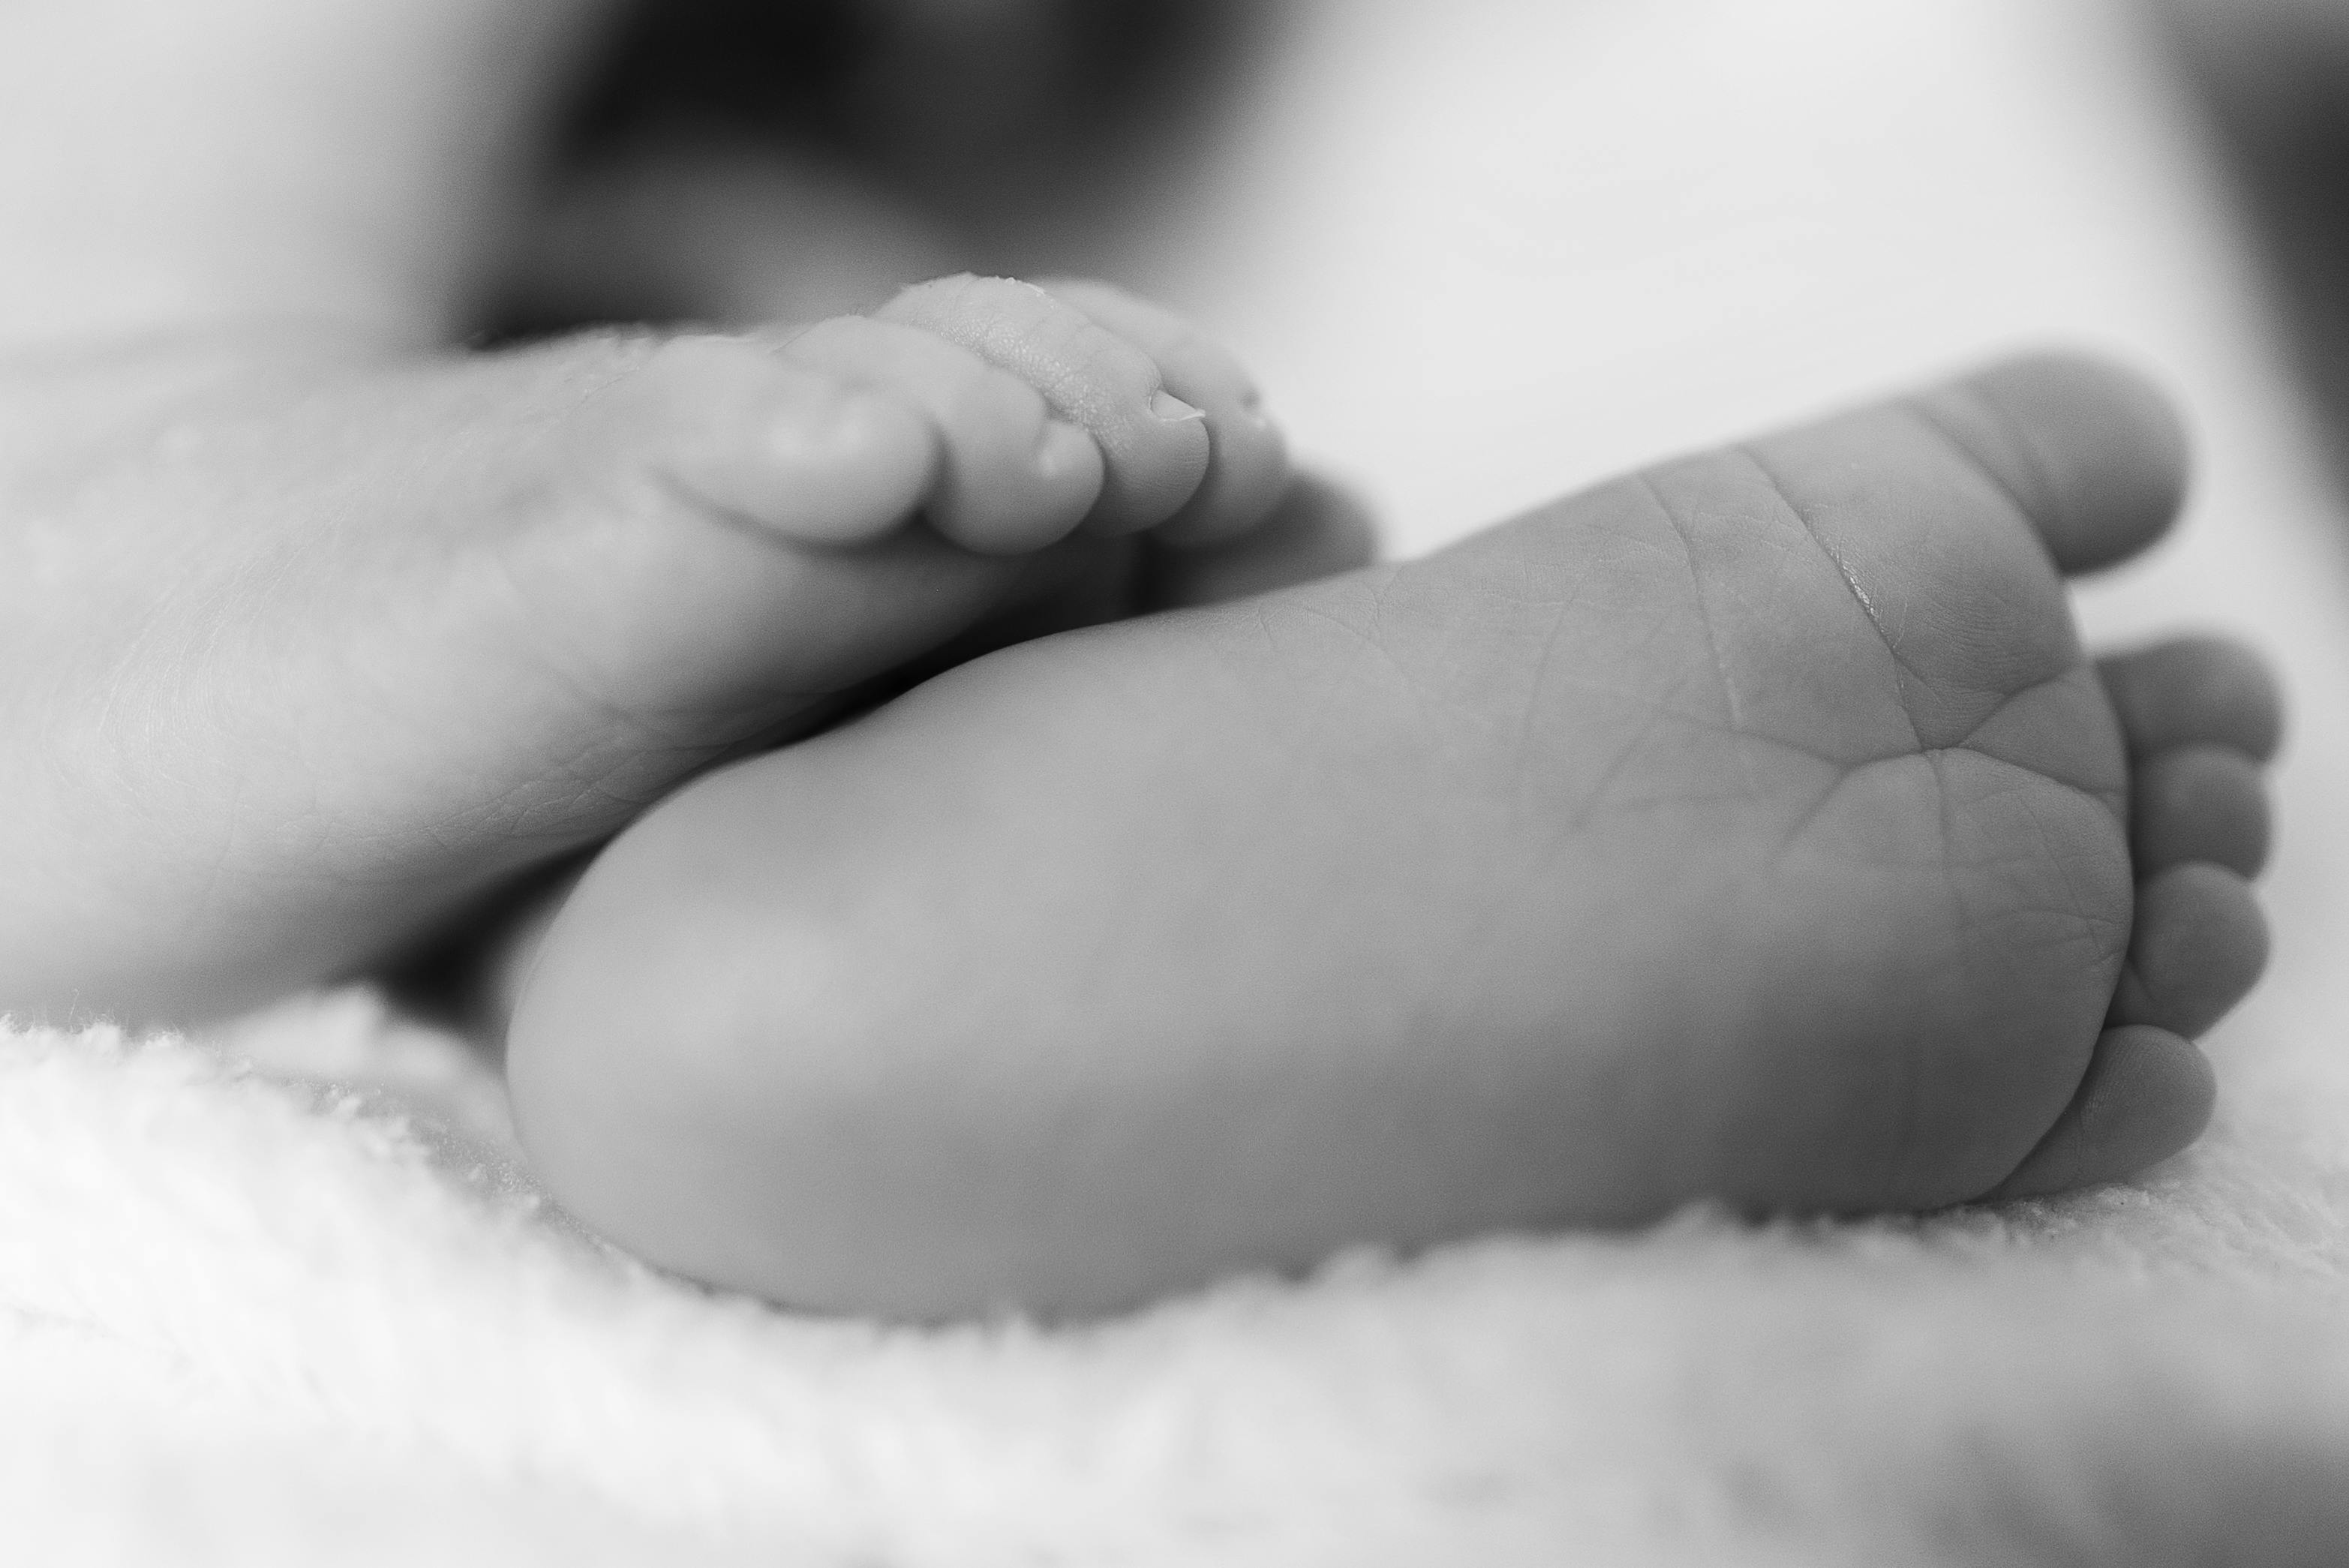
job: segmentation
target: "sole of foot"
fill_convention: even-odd
[[[998,1309],[1097,1313],[1243,1268],[1302,1266],[1353,1243],[1413,1246],[1481,1230],[1639,1222],[1702,1198],[1756,1212],[1913,1211],[2125,1177],[2186,1145],[2209,1114],[2212,1080],[2191,1039],[2246,991],[2264,959],[2264,931],[2248,883],[2266,850],[2260,765],[2277,744],[2277,697],[2259,663],[2229,645],[2184,641],[2094,663],[2080,649],[2062,580],[2137,553],[2172,522],[2186,476],[2179,428],[2155,392],[2099,363],[2044,356],[1640,473],[1545,508],[1427,559],[997,651],[816,739],[720,769],[662,803],[603,851],[552,925],[511,1026],[509,1065],[519,1125],[536,1170],[564,1206],[655,1264],[801,1305],[929,1318]]]
[[[0,917],[0,1008],[26,1016],[190,1022],[376,962],[526,870],[592,844],[713,760],[823,723],[873,680],[1006,617],[1055,614],[1120,587],[1142,531],[1168,551],[1240,549],[1288,483],[1283,444],[1232,358],[1164,311],[1099,284],[963,277],[909,288],[879,312],[761,338],[594,334],[504,353],[403,358],[317,334],[16,356],[0,369],[0,567],[11,679],[0,719],[18,743],[0,766],[10,820],[0,843],[16,895]]]

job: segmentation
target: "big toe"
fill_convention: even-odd
[[[2184,482],[2184,447],[2177,421],[2158,395],[2135,375],[2086,359],[2044,356],[2008,362],[1895,402],[1871,405],[1753,441],[1733,454],[1764,483],[1723,506],[1739,463],[1703,459],[1658,471],[1650,483],[1661,500],[1685,516],[1679,531],[1712,551],[1705,518],[1721,513],[1729,547],[1714,574],[1736,573],[1738,595],[1714,620],[1770,621],[1790,638],[1797,626],[1810,646],[1776,655],[1824,670],[1820,641],[1831,625],[1868,634],[1837,650],[1825,676],[1865,686],[1817,704],[1837,730],[1891,738],[1896,749],[1969,748],[2117,801],[2125,781],[2110,705],[2086,669],[2061,575],[2116,561],[2150,543],[2173,521]],[[1807,607],[1793,611],[1784,567],[1808,556]],[[1754,519],[1776,517],[1772,550],[1757,549]],[[1770,616],[1753,615],[1756,578],[1769,583]],[[1690,499],[1693,482],[1717,473],[1709,494]]]
[[[2103,360],[2081,355],[2048,353],[2009,359],[1931,390],[1917,398],[1915,407],[2013,499],[2038,529],[2054,563],[2066,573],[2092,571],[2124,560],[2152,544],[2176,519],[2189,473],[2185,428],[2166,397],[2144,377]]]

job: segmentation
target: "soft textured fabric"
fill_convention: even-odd
[[[1433,1564],[2330,1562],[2349,1528],[2349,1065],[2335,1052],[2269,1064],[2206,1145],[2141,1187],[1913,1222],[1752,1228],[1694,1213],[1640,1237],[1487,1240],[1408,1263],[1349,1257],[1303,1285],[1248,1279],[1110,1325],[1049,1332],[1014,1324],[916,1332],[802,1318],[649,1274],[554,1222],[501,1154],[493,1085],[456,1042],[399,1027],[358,995],[285,1011],[235,1045],[279,1075],[305,1070],[366,1089],[277,1083],[196,1045],[31,1033],[0,1042],[0,1560],[30,1563],[764,1563],[951,1568],[1032,1563]]]
[[[2178,545],[2091,605],[2106,631],[2185,620],[2251,633],[2280,655],[2299,714],[2283,771],[2272,979],[2210,1042],[2225,1096],[2212,1136],[2147,1181],[2049,1203],[1898,1222],[1751,1228],[1696,1213],[1637,1236],[1485,1239],[1416,1260],[1346,1258],[1309,1283],[1247,1280],[1086,1329],[978,1326],[923,1334],[803,1318],[647,1274],[561,1223],[509,1161],[494,1076],[450,1039],[390,1022],[364,994],[311,998],[209,1044],[27,1032],[0,1036],[0,1563],[815,1563],[826,1568],[993,1568],[999,1564],[1451,1565],[2340,1563],[2349,1547],[2349,565],[2219,199],[2126,17],[2090,2],[1296,0],[1298,36],[1195,201],[1171,191],[1150,244],[1123,265],[1234,331],[1304,441],[1365,483],[1414,549],[1599,470],[2047,334],[2117,346],[2181,387],[2201,438],[2204,485]]]

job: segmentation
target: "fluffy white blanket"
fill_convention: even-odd
[[[2263,635],[2284,657],[2302,719],[2285,772],[2274,980],[2213,1042],[2226,1099],[2212,1136],[2146,1181],[2054,1202],[1904,1222],[1753,1228],[1695,1213],[1639,1236],[1489,1239],[1410,1262],[1356,1256],[1302,1284],[1247,1279],[1112,1324],[1050,1334],[1010,1324],[920,1334],[800,1318],[650,1274],[562,1225],[507,1157],[495,1079],[454,1040],[394,1023],[364,994],[313,998],[211,1043],[0,1032],[0,1560],[19,1563],[738,1563],[988,1568],[988,1564],[2315,1563],[2349,1559],[2349,834],[2333,824],[2349,781],[2349,573],[2209,188],[2122,26],[2095,6],[1669,4],[1299,2],[1309,35],[1216,182],[1213,242],[1164,242],[1128,268],[1237,325],[1303,432],[1390,500],[1415,543],[1602,467],[2050,328],[2118,343],[2187,387],[2207,440],[2206,499],[2173,555],[2095,607],[2107,628],[2189,614]]]
[[[288,1088],[186,1043],[19,1033],[0,1043],[0,1553],[25,1563],[792,1563],[954,1568],[1035,1563],[1428,1564],[2333,1562],[2349,1533],[2349,1066],[2323,1049],[2235,1081],[2225,1124],[2203,1147],[2143,1187],[1911,1223],[1747,1228],[1698,1213],[1637,1238],[1493,1239],[1405,1264],[1358,1256],[1300,1286],[1254,1279],[1081,1332],[997,1325],[922,1334],[796,1318],[651,1274],[553,1222],[499,1151],[494,1085],[453,1041],[395,1026],[363,995],[290,1009],[237,1042],[277,1072],[301,1066],[383,1086],[370,1092]],[[401,1120],[369,1102],[388,1089],[440,1119]]]

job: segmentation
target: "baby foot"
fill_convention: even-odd
[[[606,848],[554,924],[511,1029],[510,1073],[521,1130],[541,1176],[567,1207],[655,1263],[799,1304],[926,1316],[1004,1305],[1095,1311],[1247,1265],[1300,1265],[1350,1242],[1417,1244],[1481,1228],[1638,1221],[1704,1196],[1763,1212],[1916,1209],[2116,1178],[2184,1145],[2209,1107],[2209,1075],[2188,1040],[2240,995],[2260,967],[2262,928],[2247,883],[2264,850],[2258,764],[2274,745],[2274,697],[2258,666],[2227,647],[2186,642],[2094,665],[2080,652],[2060,580],[2139,552],[2171,521],[2184,471],[2174,420],[2140,384],[2092,364],[2044,358],[1640,474],[1534,512],[1427,560],[1011,647],[957,669],[848,727],[697,780]]]
[[[1100,285],[958,278],[911,288],[872,316],[838,319],[771,340],[591,335],[512,353],[409,362],[326,341],[17,356],[0,381],[0,550],[12,679],[0,694],[11,901],[0,910],[0,1009],[180,1018],[222,1011],[366,963],[520,872],[604,837],[675,783],[729,752],[816,725],[892,666],[1117,569],[1136,530],[1211,543],[1253,528],[1288,483],[1282,446],[1234,361],[1162,311]]]

